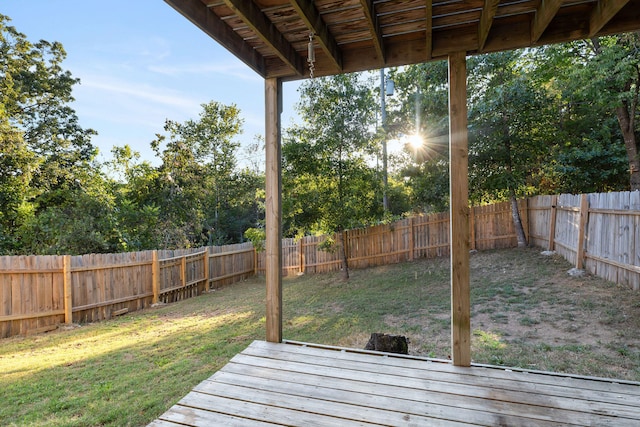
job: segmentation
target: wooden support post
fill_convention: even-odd
[[[209,247],[207,246],[205,250],[203,259],[204,265],[204,269],[205,287],[205,291],[208,292],[210,291],[210,283],[211,283],[209,275]]]
[[[467,123],[466,62],[466,52],[459,52],[450,55],[448,59],[449,81],[450,177],[450,234],[451,264],[452,360],[455,366],[470,366],[471,358],[470,325],[470,284],[469,257],[470,243],[469,220],[468,181],[468,146]]]
[[[159,301],[159,276],[160,272],[159,265],[157,249],[152,252],[152,289],[153,295],[152,304],[157,304]]]
[[[63,258],[63,288],[64,308],[65,324],[72,324],[72,291],[71,268],[71,256],[65,255]]]
[[[266,218],[266,304],[266,339],[270,342],[282,342],[282,262],[281,199],[281,141],[280,118],[282,103],[282,82],[276,78],[267,78],[265,82],[265,107],[266,187],[266,198],[265,202]]]
[[[548,248],[549,251],[553,251],[555,247],[555,232],[556,228],[557,208],[558,196],[553,194],[551,202],[550,221],[549,225]]]
[[[576,268],[580,269],[584,269],[585,247],[585,241],[586,229],[588,222],[589,211],[588,194],[581,194],[580,211],[580,216],[578,233],[578,237],[576,259]]]

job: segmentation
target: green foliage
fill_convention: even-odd
[[[60,42],[31,42],[0,14],[0,250],[1,254],[109,252],[222,244],[258,238],[246,229],[261,229],[264,214],[264,174],[254,162],[250,168],[238,170],[236,137],[243,129],[239,108],[212,101],[203,105],[198,117],[181,123],[167,119],[163,131],[151,144],[161,164],[155,167],[127,146],[113,148],[113,161],[100,166],[91,139],[95,131],[81,127],[75,112],[70,106],[78,79],[62,67],[66,54]],[[626,34],[523,51],[473,56],[468,59],[470,193],[473,202],[493,201],[532,194],[592,192],[640,188],[640,159],[638,155],[638,104],[640,89],[640,35]],[[447,63],[441,61],[388,70],[397,90],[395,96],[387,98],[387,119],[383,129],[378,122],[377,79],[366,73],[314,79],[302,84],[299,111],[303,123],[285,130],[282,150],[284,235],[292,236],[333,232],[386,221],[410,213],[448,210],[448,102]],[[420,135],[426,144],[389,155],[388,213],[382,210],[381,143],[415,134]],[[255,142],[252,158],[263,144]]]
[[[166,202],[161,204],[163,219],[174,226],[173,235],[167,234],[165,241],[165,247],[179,247],[194,244],[220,245],[229,242],[227,226],[231,218],[226,215],[232,188],[235,184],[233,174],[236,164],[235,153],[239,144],[232,139],[241,131],[242,121],[239,116],[239,110],[234,105],[226,106],[213,101],[202,105],[203,109],[198,120],[189,120],[184,123],[178,123],[167,120],[165,128],[169,135],[165,149],[160,153],[160,146],[165,140],[165,136],[159,136],[152,144],[164,162],[159,170],[160,195]]]
[[[239,144],[232,139],[241,131],[242,121],[238,107],[212,102],[205,104],[198,118],[180,123],[167,119],[163,133],[151,145],[162,162],[160,166],[152,166],[150,162],[140,162],[140,155],[127,146],[113,148],[113,161],[103,166],[114,176],[108,176],[96,161],[97,149],[90,143],[95,131],[80,127],[75,111],[68,105],[73,101],[72,90],[79,81],[61,67],[66,55],[61,43],[42,41],[32,43],[22,34],[8,24],[9,18],[0,15],[0,173],[0,253],[62,253],[113,252],[163,248],[175,248],[242,241],[244,229],[257,225],[261,216],[260,203],[257,192],[264,180],[262,174],[247,170],[237,171],[235,154]]]
[[[536,82],[546,87],[554,96],[559,123],[557,127],[557,150],[559,162],[555,172],[560,183],[571,182],[576,184],[572,192],[619,190],[640,188],[640,168],[638,132],[638,112],[640,65],[640,36],[636,33],[605,37],[542,48],[536,51]],[[556,190],[562,191],[562,186]]]
[[[265,244],[266,234],[264,229],[254,228],[248,228],[244,233],[245,238],[252,242],[254,248],[259,252],[263,252],[265,248]]]
[[[550,138],[549,125],[551,121],[551,113],[548,109],[549,101],[545,92],[532,84],[532,79],[528,78],[526,69],[523,69],[523,51],[514,51],[484,55],[476,58],[471,65],[472,73],[469,79],[469,90],[473,95],[469,113],[470,117],[469,151],[471,199],[478,201],[486,201],[494,199],[497,194],[503,193],[509,196],[522,197],[530,194],[529,184],[534,173],[543,166],[547,142]]]
[[[282,151],[283,157],[283,206],[286,234],[295,235],[301,231],[309,233],[329,233],[354,227],[381,215],[381,178],[367,163],[367,158],[375,148],[372,143],[374,139],[369,130],[373,124],[375,104],[370,86],[361,75],[352,74],[311,80],[301,86],[302,102],[299,109],[305,125],[288,128]]]

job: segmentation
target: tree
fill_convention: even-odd
[[[404,182],[409,191],[409,210],[420,213],[444,211],[448,209],[449,191],[448,156],[448,100],[447,65],[445,61],[438,61],[409,66],[401,70],[392,71],[391,77],[395,83],[396,95],[389,102],[392,137],[403,139],[408,135],[417,137],[422,144],[405,144],[403,156],[398,156],[394,176],[397,180]]]
[[[605,189],[617,186],[617,176],[621,169],[621,165],[617,160],[623,146],[626,153],[628,188],[635,190],[640,189],[640,149],[638,135],[638,103],[640,92],[640,33],[629,33],[620,35],[597,38],[559,45],[550,46],[539,50],[539,58],[537,72],[541,77],[541,81],[559,93],[563,101],[561,115],[566,119],[580,125],[578,132],[573,133],[583,137],[583,141],[577,141],[579,147],[575,154],[580,155],[587,151],[595,154],[587,159],[589,165],[582,169],[594,169],[593,159],[612,159],[599,170],[605,171],[605,176],[599,176],[597,180],[606,182]],[[620,150],[614,145],[621,145]]]
[[[522,65],[522,51],[515,51],[483,55],[475,58],[469,82],[469,87],[472,94],[470,104],[470,169],[472,197],[479,201],[488,196],[492,199],[501,194],[511,201],[513,219],[518,239],[518,246],[527,246],[526,238],[521,220],[517,202],[518,197],[529,194],[528,186],[532,176],[539,167],[548,135],[550,115],[546,113],[549,103],[546,97],[546,93],[533,85]]]
[[[15,230],[24,220],[25,208],[28,212],[28,206],[25,206],[32,174],[35,167],[35,156],[28,149],[22,137],[22,133],[10,126],[0,110],[0,139],[2,146],[0,153],[0,253],[10,253],[20,249]]]
[[[83,219],[78,219],[78,223],[99,225],[91,221],[96,212],[88,208],[90,203],[77,204],[79,200],[93,197],[88,191],[100,177],[95,159],[97,151],[90,141],[94,131],[80,127],[75,111],[68,105],[73,101],[72,88],[80,82],[61,67],[66,55],[61,43],[42,41],[30,43],[25,36],[9,24],[9,17],[0,14],[0,112],[2,167],[3,207],[3,242],[14,242],[3,250],[49,252],[59,250],[48,247],[33,246],[39,225],[44,224],[56,214],[72,213],[77,217],[84,215]],[[75,232],[69,228],[51,229],[52,237],[46,241],[58,241],[72,239]],[[111,230],[94,230],[87,231],[96,236]],[[95,239],[108,241],[111,237],[101,236]]]
[[[159,190],[152,203],[161,207],[162,219],[166,232],[164,243],[165,247],[182,247],[196,244],[224,244],[230,240],[227,230],[235,219],[230,209],[234,186],[236,161],[235,154],[239,144],[232,139],[241,132],[242,120],[239,116],[239,110],[235,105],[227,106],[214,101],[202,105],[203,109],[198,120],[188,120],[183,123],[167,120],[165,126],[168,137],[160,135],[151,145],[162,160],[162,166],[158,169]],[[242,232],[233,229],[234,234],[242,237]],[[165,148],[161,150],[163,143]]]
[[[140,162],[140,154],[127,145],[112,148],[113,160],[108,164],[116,177],[111,179],[109,183],[110,191],[113,195],[116,209],[119,237],[125,251],[136,251],[154,249],[163,247],[163,233],[160,227],[160,209],[156,196],[160,190],[159,186],[160,182],[158,169],[152,166],[148,161]]]
[[[310,80],[301,85],[301,104],[298,109],[305,124],[288,129],[283,148],[283,206],[286,228],[290,234],[310,232],[329,234],[336,233],[342,238],[342,232],[382,215],[381,203],[378,198],[381,188],[375,172],[368,166],[366,160],[373,153],[371,129],[377,109],[371,88],[361,75],[351,74]],[[343,263],[343,278],[348,280],[349,274],[344,242],[338,245]]]

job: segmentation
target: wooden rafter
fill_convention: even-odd
[[[271,47],[277,56],[300,76],[304,75],[304,64],[300,55],[298,55],[294,48],[269,20],[253,1],[239,0],[224,0],[226,5],[250,28],[251,28],[262,41]]]
[[[309,29],[315,33],[316,39],[319,43],[322,49],[328,57],[334,66],[339,72],[343,70],[343,63],[342,54],[335,40],[314,4],[314,2],[297,0],[291,0],[290,2],[293,7]]]
[[[381,66],[384,66],[386,59],[382,35],[376,13],[374,7],[373,0],[360,0],[360,2],[372,36],[374,47],[379,58],[380,58]]]
[[[199,0],[164,0],[177,11],[208,35],[231,51],[235,53],[238,58],[259,74],[263,76],[267,73],[264,58],[253,49],[239,36],[215,14]]]
[[[562,4],[563,0],[543,0],[536,12],[531,29],[531,42],[533,43],[537,42],[555,16]]]
[[[484,3],[478,28],[478,51],[482,52],[492,25],[494,17],[496,13],[500,0],[485,0]]]
[[[262,76],[266,78],[277,77],[287,81],[306,78],[307,35],[314,32],[317,55],[314,76],[325,76],[446,59],[449,54],[463,51],[470,54],[502,51],[587,38],[605,34],[613,34],[640,30],[640,0],[526,0],[521,1],[475,0],[435,1],[410,0],[165,0]]]
[[[432,2],[427,2],[426,7],[425,28],[425,34],[426,59],[428,60],[432,59],[433,51],[433,9]]]
[[[597,33],[630,1],[628,0],[599,0],[597,6],[593,11],[590,18],[589,37],[593,37]]]

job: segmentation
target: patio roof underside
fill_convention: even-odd
[[[603,35],[640,30],[640,0],[336,0],[164,0],[264,78],[278,77],[286,81],[309,77],[307,61],[309,34],[314,33],[315,75],[320,76],[406,65],[447,58],[450,53],[465,51],[470,54],[499,51],[569,41]]]

